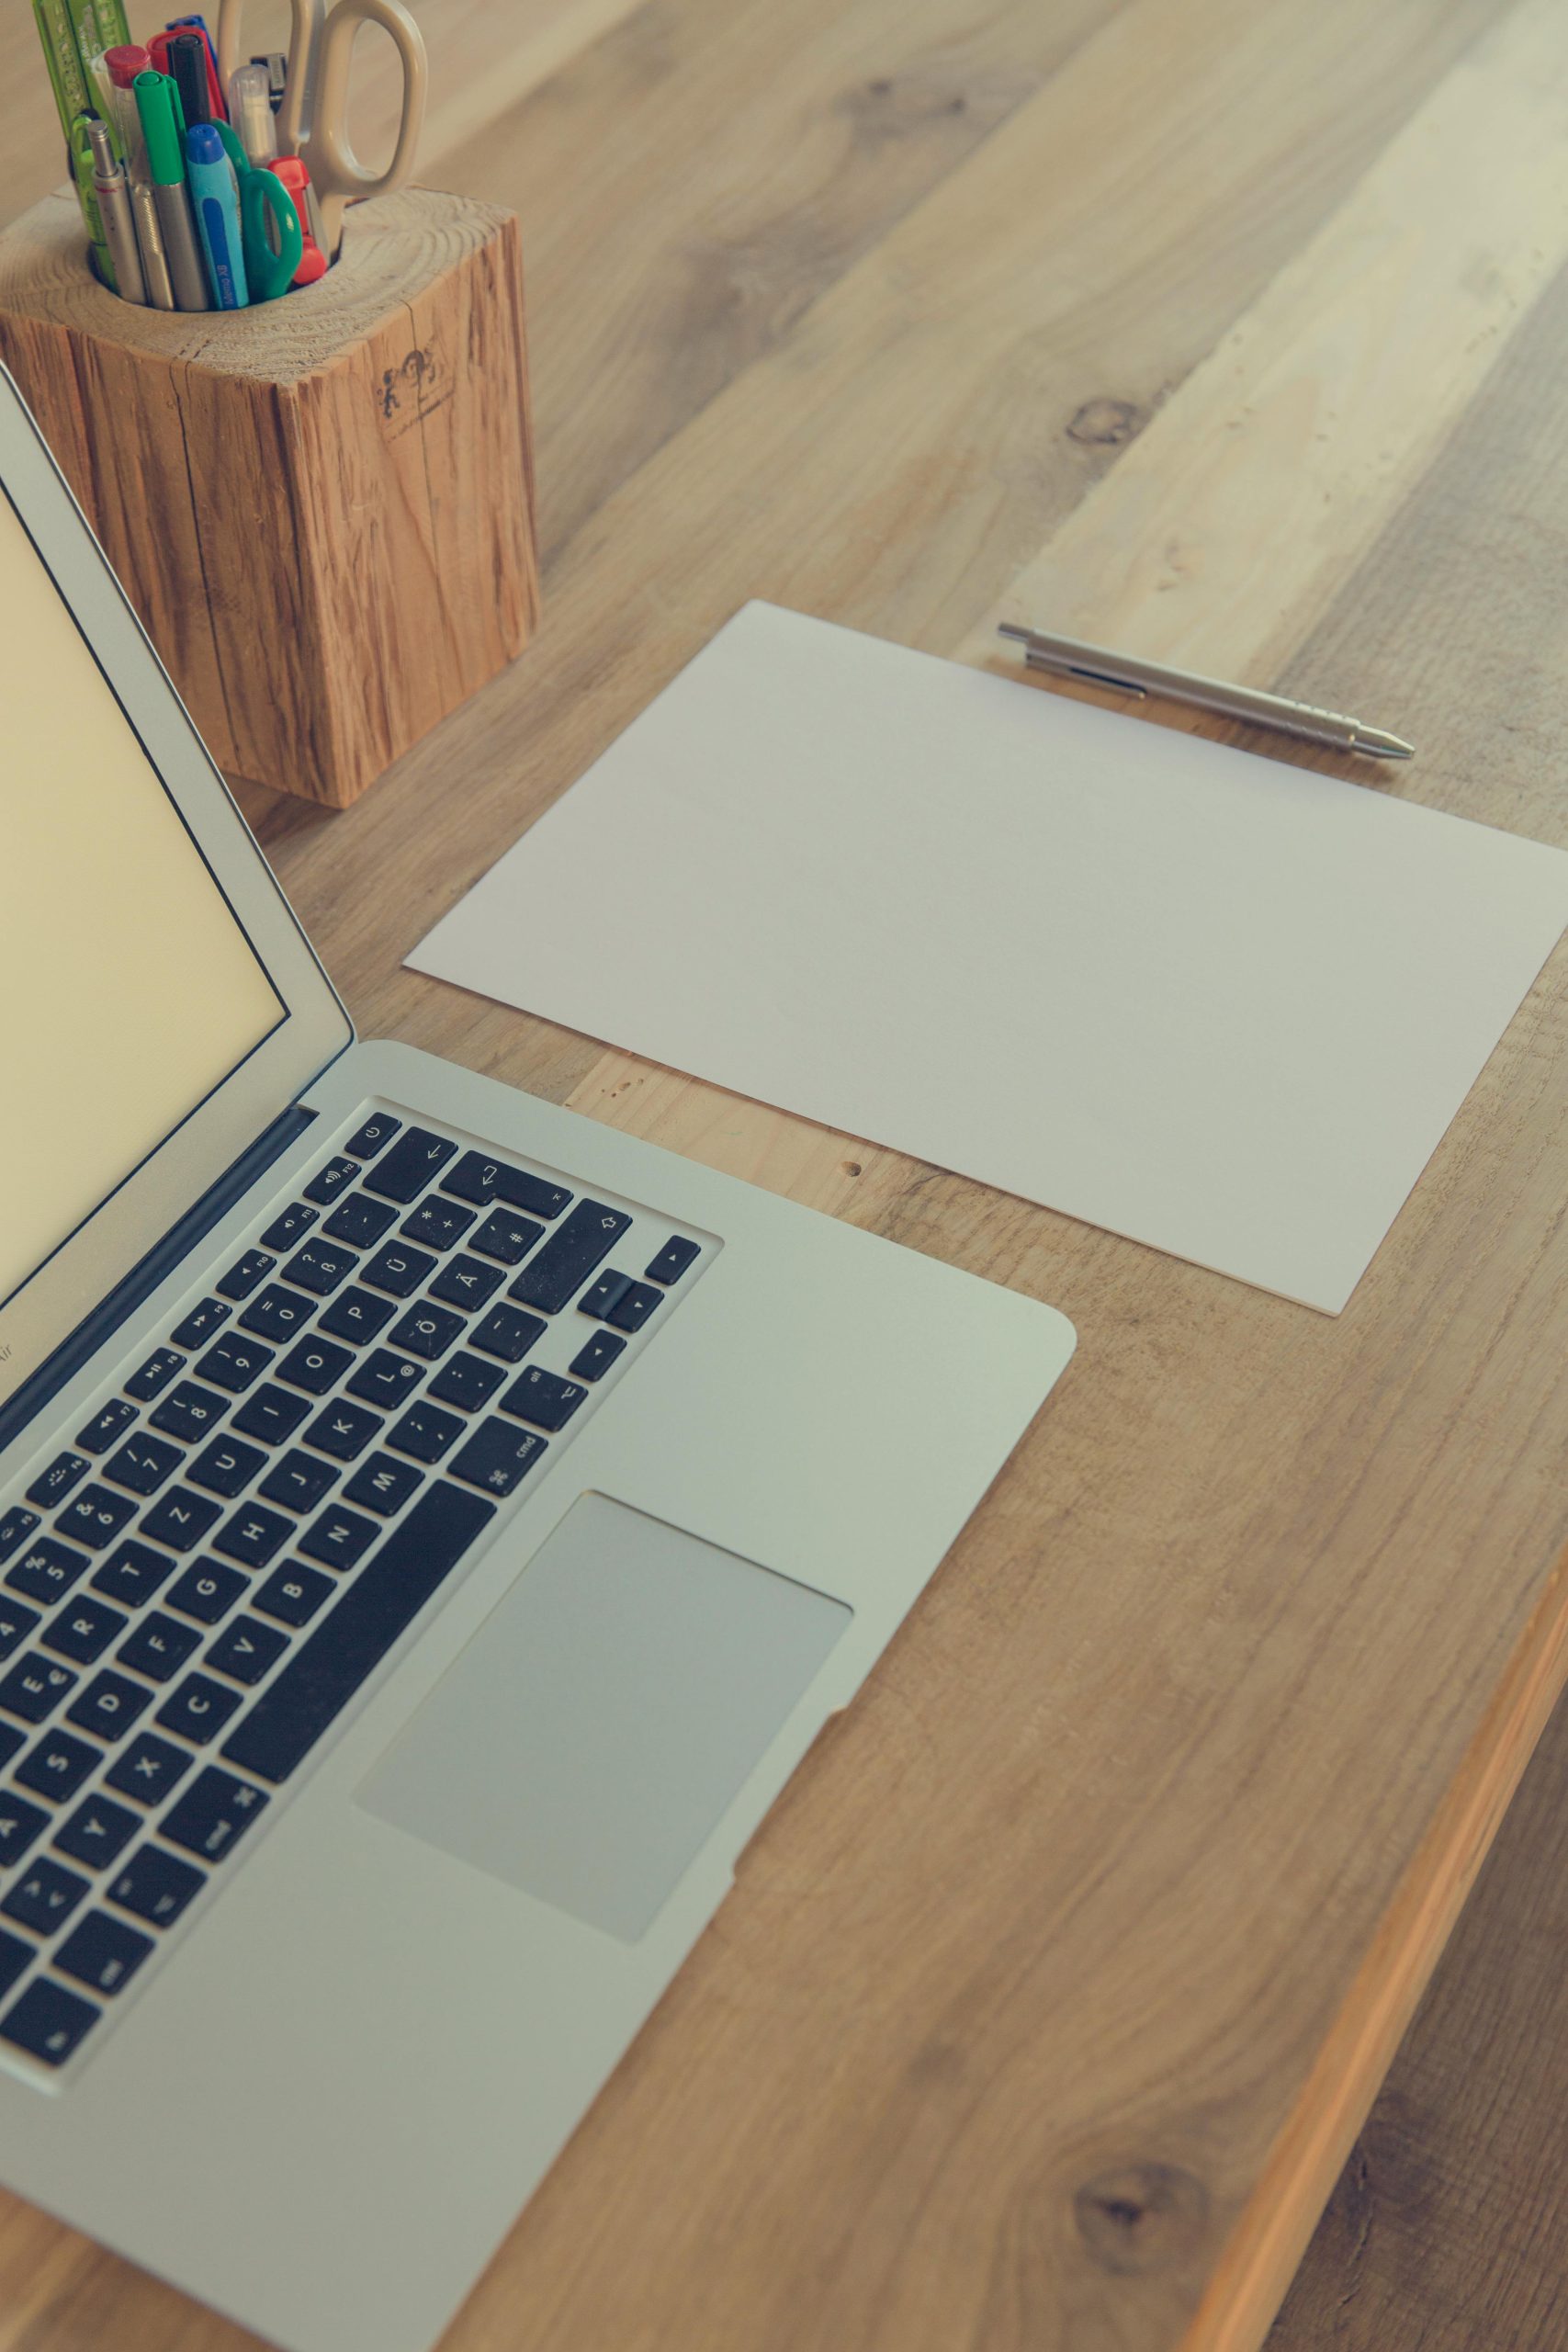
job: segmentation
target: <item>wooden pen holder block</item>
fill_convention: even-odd
[[[339,262],[320,284],[237,313],[172,314],[124,304],[90,277],[73,195],[48,198],[0,236],[0,350],[218,763],[227,772],[338,808],[352,802],[387,766],[520,652],[537,617],[537,576],[518,229],[510,211],[460,197],[416,188],[350,210]]]

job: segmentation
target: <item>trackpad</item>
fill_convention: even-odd
[[[577,1501],[360,1786],[356,1802],[390,1824],[628,1942],[642,1935],[852,1618],[848,1606],[600,1495]]]

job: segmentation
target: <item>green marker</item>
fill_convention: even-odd
[[[170,76],[151,71],[136,75],[133,87],[147,147],[149,171],[166,253],[176,306],[183,311],[205,311],[212,306],[188,202],[184,148],[184,121],[176,87]]]

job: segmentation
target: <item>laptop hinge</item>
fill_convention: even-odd
[[[282,1113],[33,1373],[0,1411],[0,1453],[89,1359],[319,1114],[295,1103]]]

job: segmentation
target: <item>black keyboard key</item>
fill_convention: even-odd
[[[438,1261],[431,1253],[397,1239],[385,1245],[362,1269],[363,1280],[396,1298],[407,1298],[422,1285]]]
[[[243,1394],[273,1363],[274,1351],[251,1337],[234,1334],[217,1343],[198,1362],[195,1369],[201,1378],[233,1395]]]
[[[303,1189],[308,1201],[325,1205],[333,1203],[343,1191],[355,1181],[360,1171],[356,1162],[340,1155],[333,1158]]]
[[[60,1803],[74,1794],[102,1760],[104,1750],[68,1732],[60,1729],[45,1733],[14,1769],[14,1777],[18,1784]]]
[[[448,1359],[431,1381],[427,1396],[471,1413],[483,1406],[505,1379],[504,1366],[465,1351]]]
[[[499,1260],[506,1266],[517,1265],[546,1230],[541,1224],[509,1209],[498,1209],[491,1214],[468,1240],[468,1248]]]
[[[58,1455],[36,1479],[27,1491],[27,1501],[44,1510],[51,1510],[66,1497],[90,1468],[86,1455],[67,1451]]]
[[[4,1560],[40,1525],[40,1518],[37,1512],[17,1504],[0,1513],[0,1562]]]
[[[578,1301],[578,1311],[591,1317],[604,1318],[632,1286],[632,1277],[615,1271],[605,1271]]]
[[[104,1867],[118,1857],[139,1827],[138,1816],[126,1807],[104,1798],[88,1798],[69,1816],[53,1837],[52,1844],[60,1852],[91,1869]]]
[[[288,1645],[288,1635],[246,1613],[232,1621],[209,1645],[202,1661],[204,1666],[248,1687],[259,1682]]]
[[[91,1911],[73,1929],[55,1953],[54,1967],[103,1996],[111,1996],[118,1992],[154,1947],[152,1939],[101,1911]]]
[[[17,1659],[0,1680],[0,1706],[27,1724],[40,1723],[80,1679],[78,1676],[67,1668],[33,1652]]]
[[[8,1761],[25,1742],[26,1735],[12,1724],[0,1722],[0,1767]]]
[[[423,1199],[400,1226],[400,1232],[403,1238],[440,1252],[454,1247],[475,1221],[475,1210],[435,1195]]]
[[[388,1113],[374,1113],[344,1146],[344,1150],[360,1159],[374,1158],[400,1130],[401,1123]]]
[[[586,1387],[535,1366],[525,1372],[501,1399],[501,1409],[552,1432],[560,1430],[587,1396]]]
[[[570,1371],[581,1380],[595,1382],[602,1378],[624,1351],[626,1343],[623,1338],[604,1329],[594,1332],[570,1363]]]
[[[235,1412],[231,1427],[269,1445],[280,1444],[292,1435],[310,1410],[308,1401],[271,1381],[263,1384]]]
[[[42,1623],[38,1611],[0,1596],[0,1660],[7,1657]]]
[[[191,1310],[170,1335],[174,1344],[182,1350],[192,1351],[204,1345],[231,1316],[233,1310],[229,1304],[220,1299],[209,1298]]]
[[[51,1816],[42,1809],[8,1792],[0,1792],[0,1869],[8,1868],[20,1860],[47,1826]]]
[[[633,1283],[605,1315],[604,1319],[616,1329],[629,1333],[641,1329],[666,1295],[654,1285],[644,1283]]]
[[[341,1461],[354,1460],[385,1426],[380,1416],[348,1401],[339,1401],[324,1408],[303,1433],[307,1444]]]
[[[240,1318],[241,1328],[268,1342],[283,1344],[294,1339],[306,1327],[316,1311],[314,1299],[280,1283],[270,1283],[244,1310]]]
[[[210,1863],[225,1857],[270,1801],[262,1791],[214,1767],[207,1767],[185,1792],[160,1826],[161,1835]]]
[[[224,1745],[222,1758],[270,1782],[281,1782],[294,1770],[426,1604],[494,1514],[488,1502],[442,1480],[426,1488],[404,1519],[393,1525],[377,1552],[316,1630],[308,1635]]]
[[[220,1515],[220,1504],[183,1486],[168,1491],[143,1517],[139,1532],[180,1553],[190,1549],[202,1540]]]
[[[349,1395],[389,1408],[398,1404],[417,1384],[423,1374],[423,1365],[383,1348],[375,1350],[365,1359],[345,1384]]]
[[[312,1558],[340,1569],[354,1566],[380,1531],[375,1521],[339,1505],[331,1505],[323,1511],[300,1539],[297,1549]]]
[[[447,1465],[451,1474],[495,1496],[510,1496],[534,1464],[547,1450],[547,1441],[532,1432],[491,1418],[479,1423]]]
[[[574,1207],[563,1225],[549,1236],[508,1289],[508,1297],[549,1314],[565,1307],[632,1223],[629,1216],[591,1199],[583,1199]]]
[[[37,1538],[8,1570],[5,1581],[8,1588],[47,1606],[71,1589],[89,1564],[89,1555],[50,1535]]]
[[[153,1436],[148,1431],[139,1431],[126,1439],[103,1466],[103,1476],[136,1495],[147,1496],[155,1492],[183,1459],[179,1447],[164,1438]]]
[[[239,1493],[268,1458],[261,1449],[227,1435],[213,1439],[189,1464],[187,1475],[193,1483],[224,1498],[231,1498]]]
[[[107,1668],[96,1675],[65,1712],[67,1723],[107,1742],[112,1742],[132,1728],[154,1695],[141,1682]]]
[[[150,1733],[143,1733],[116,1759],[105,1777],[105,1785],[147,1806],[156,1805],[175,1787],[194,1760],[188,1751]]]
[[[396,1206],[363,1193],[350,1195],[334,1209],[322,1227],[323,1235],[358,1250],[370,1248],[382,1239],[397,1217]]]
[[[344,1488],[344,1499],[387,1517],[400,1510],[422,1483],[423,1474],[406,1462],[399,1462],[388,1453],[377,1453],[367,1458]]]
[[[25,1971],[36,1954],[36,1946],[6,1931],[0,1931],[0,1996],[8,1991]]]
[[[311,1617],[335,1588],[331,1577],[313,1568],[290,1561],[274,1571],[254,1595],[254,1607],[290,1626],[300,1626]]]
[[[389,1343],[428,1362],[441,1357],[464,1329],[462,1317],[452,1310],[423,1302],[408,1309],[388,1335]]]
[[[196,1442],[208,1436],[228,1408],[229,1399],[219,1392],[192,1382],[180,1382],[150,1416],[151,1426],[184,1442]]]
[[[428,1286],[433,1296],[467,1313],[471,1312],[485,1305],[504,1279],[504,1271],[464,1251],[443,1266]]]
[[[469,1335],[471,1345],[509,1363],[517,1363],[548,1327],[539,1316],[503,1304],[491,1307]]]
[[[132,1608],[141,1607],[157,1591],[175,1566],[166,1554],[133,1539],[119,1544],[92,1577],[92,1589]]]
[[[314,1337],[298,1343],[276,1367],[277,1377],[318,1397],[327,1392],[353,1362],[352,1351],[331,1341]]]
[[[90,1883],[77,1873],[45,1857],[35,1860],[0,1905],[6,1915],[43,1936],[52,1934],[90,1891]]]
[[[41,1977],[29,1984],[0,2022],[0,2036],[48,2065],[59,2066],[67,2061],[103,2013],[92,2003]]]
[[[289,1283],[320,1298],[333,1293],[355,1268],[357,1261],[355,1253],[343,1246],[317,1237],[305,1243],[288,1262],[282,1272]]]
[[[320,1328],[361,1347],[376,1338],[396,1312],[394,1302],[356,1284],[342,1294],[322,1314]]]
[[[283,1254],[292,1249],[302,1236],[318,1219],[321,1210],[308,1203],[296,1202],[284,1209],[261,1237],[263,1246],[275,1253]]]
[[[129,1622],[123,1612],[89,1598],[78,1598],[51,1621],[42,1637],[45,1646],[77,1664],[92,1664],[124,1629]]]
[[[95,1482],[81,1489],[57,1516],[54,1525],[61,1534],[91,1549],[101,1549],[115,1539],[136,1511],[137,1503],[134,1498],[116,1492]]]
[[[701,1253],[701,1244],[683,1237],[676,1236],[671,1238],[649,1261],[645,1270],[645,1278],[667,1285],[676,1282]]]
[[[127,1378],[123,1385],[128,1395],[144,1403],[153,1398],[184,1366],[186,1359],[172,1348],[161,1347],[153,1351],[135,1374]]]
[[[410,1126],[392,1147],[364,1177],[365,1187],[378,1196],[403,1205],[412,1203],[458,1149],[455,1141],[416,1126]]]
[[[169,1605],[208,1625],[218,1622],[248,1589],[248,1580],[239,1570],[216,1560],[205,1558],[197,1562],[178,1578],[166,1596]]]
[[[241,1692],[195,1671],[185,1679],[164,1702],[154,1719],[159,1725],[199,1746],[217,1736],[243,1702]]]
[[[146,1844],[137,1850],[107,1886],[108,1900],[159,1928],[169,1926],[178,1917],[206,1882],[204,1873],[176,1857]]]
[[[217,1283],[215,1288],[227,1299],[237,1302],[247,1298],[276,1264],[276,1257],[260,1249],[253,1249],[246,1251]]]
[[[387,1444],[423,1463],[434,1464],[460,1434],[466,1425],[459,1417],[423,1400],[411,1407],[387,1433]]]
[[[90,1454],[96,1455],[107,1452],[123,1431],[136,1418],[135,1408],[122,1397],[111,1400],[76,1436],[75,1445]],[[0,1528],[0,1556],[4,1555],[3,1528]]]
[[[275,1510],[253,1503],[235,1512],[212,1540],[213,1550],[253,1569],[266,1566],[294,1532],[294,1522]]]
[[[198,1648],[200,1634],[158,1610],[134,1628],[116,1654],[118,1661],[157,1682],[167,1682]],[[175,1589],[200,1578],[207,1573],[198,1566],[185,1570]],[[243,1589],[243,1578],[235,1578],[239,1589]],[[226,1578],[234,1572],[221,1570]]]
[[[340,1474],[329,1464],[299,1448],[291,1448],[278,1459],[257,1490],[260,1498],[302,1513],[314,1508]]]
[[[477,1153],[468,1152],[442,1180],[442,1189],[480,1206],[506,1204],[546,1218],[554,1218],[569,1204],[572,1196],[567,1188]]]

